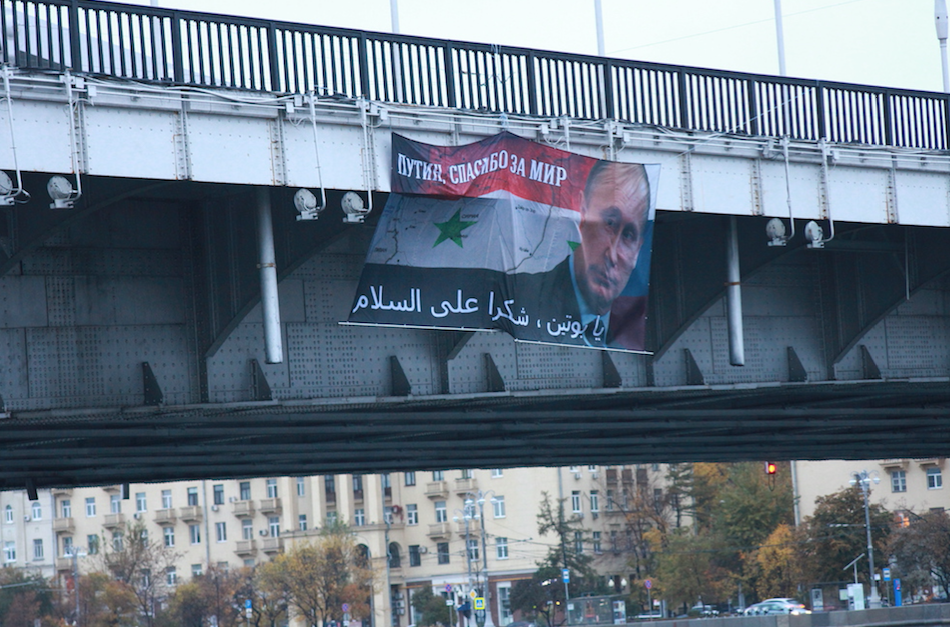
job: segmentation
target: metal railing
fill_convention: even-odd
[[[316,93],[388,102],[540,116],[609,119],[681,129],[900,147],[947,150],[950,103],[946,94],[760,75],[343,29],[87,0],[0,0],[0,22],[4,35],[0,61],[28,70],[71,71],[133,80],[286,93]]]

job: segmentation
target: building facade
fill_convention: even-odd
[[[387,627],[405,627],[414,623],[410,601],[413,592],[427,586],[441,594],[466,594],[474,588],[486,591],[493,624],[502,627],[515,619],[509,603],[512,583],[530,576],[558,539],[539,535],[537,517],[545,493],[555,505],[562,498],[566,516],[579,516],[588,532],[574,539],[572,550],[592,553],[596,570],[620,593],[635,577],[627,572],[625,498],[636,489],[662,499],[665,465],[642,466],[533,468],[427,471],[371,475],[336,475],[181,482],[40,491],[38,501],[30,501],[24,492],[0,492],[2,557],[4,566],[23,568],[66,582],[76,568],[81,573],[96,569],[101,542],[119,542],[128,522],[141,521],[151,539],[158,539],[180,556],[164,575],[168,587],[203,573],[210,567],[233,568],[258,564],[299,543],[314,538],[326,523],[346,522],[382,576],[373,600],[373,625]]]

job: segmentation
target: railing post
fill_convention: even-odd
[[[457,106],[456,100],[455,83],[455,71],[454,48],[451,43],[447,42],[443,48],[444,60],[446,100],[447,99],[446,106],[452,108]]]
[[[746,81],[747,89],[747,101],[749,120],[748,132],[752,135],[759,135],[759,119],[758,100],[756,91],[758,82],[750,79]]]
[[[884,122],[885,126],[884,130],[885,140],[885,144],[889,146],[893,146],[894,142],[892,122],[892,116],[891,95],[890,90],[884,90],[882,94],[884,103],[883,101]]]
[[[369,98],[369,80],[368,45],[365,32],[361,32],[359,40],[359,73],[361,85],[360,86],[360,93],[363,98]]]
[[[817,127],[818,135],[815,139],[829,139],[827,133],[825,112],[824,91],[823,86],[821,81],[815,81],[815,92],[816,110],[818,129]]]
[[[181,35],[182,27],[182,21],[177,11],[172,13],[170,24],[172,43],[172,49],[174,80],[177,83],[185,83],[184,72],[184,52],[182,46],[182,39]]]
[[[604,74],[602,84],[604,92],[604,117],[607,119],[615,119],[616,117],[614,104],[612,84],[612,73],[613,65],[609,59],[605,59],[601,65]]]
[[[79,26],[79,0],[71,0],[68,10],[68,24],[70,51],[71,57],[69,67],[75,71],[82,71],[81,46],[81,38]],[[13,19],[17,19],[15,15]]]
[[[527,113],[533,115],[539,115],[539,111],[537,95],[537,80],[535,58],[534,52],[530,52],[526,57],[527,69],[526,73],[528,92],[528,109]]]
[[[681,69],[677,72],[678,84],[678,96],[679,128],[687,128],[688,117],[687,94],[687,84],[685,71]]]
[[[278,61],[277,49],[276,30],[275,26],[273,22],[269,22],[267,29],[268,49],[270,80],[269,91],[274,92],[280,91],[281,82],[280,81],[280,69]]]

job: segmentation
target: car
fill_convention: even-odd
[[[719,612],[712,606],[707,604],[695,604],[689,611],[688,615],[704,617],[709,617],[718,616]]]
[[[771,598],[755,604],[746,608],[744,615],[775,615],[780,614],[800,615],[812,613],[805,606],[794,599],[790,598]]]

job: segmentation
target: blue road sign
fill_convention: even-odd
[[[569,569],[565,568],[563,569],[562,570],[562,579],[564,583],[569,583],[570,581],[570,573]]]

